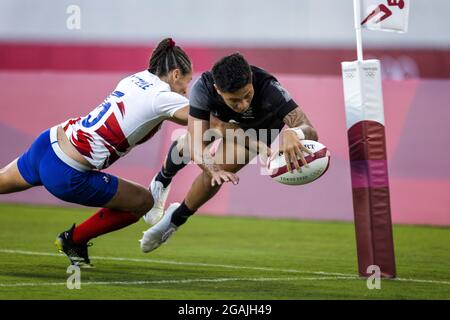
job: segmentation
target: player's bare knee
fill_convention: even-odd
[[[4,193],[4,191],[6,184],[4,176],[2,172],[0,170],[0,194]]]
[[[11,179],[7,172],[6,172],[2,169],[0,172],[0,194],[3,194],[11,192],[13,189],[14,191],[14,183],[12,183]]]

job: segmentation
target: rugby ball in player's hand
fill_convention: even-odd
[[[296,170],[292,163],[293,172],[288,172],[284,155],[282,153],[278,153],[269,160],[267,165],[269,174],[270,174],[271,178],[280,183],[290,185],[301,185],[309,183],[321,177],[328,169],[330,162],[330,153],[325,146],[318,142],[310,140],[301,140],[302,145],[314,153],[314,157],[305,152],[303,153],[308,164],[308,168],[300,161],[301,171]]]

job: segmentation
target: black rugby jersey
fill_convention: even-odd
[[[270,127],[273,122],[278,122],[283,119],[286,115],[297,107],[297,105],[290,96],[288,92],[282,87],[275,77],[264,70],[251,65],[252,74],[253,72],[252,81],[254,88],[254,96],[249,108],[242,114],[234,111],[226,105],[222,98],[216,91],[212,74],[210,71],[203,73],[193,86],[190,93],[190,107],[189,114],[196,118],[204,120],[209,120],[211,114],[224,122],[229,122],[238,124],[241,128],[261,128]]]

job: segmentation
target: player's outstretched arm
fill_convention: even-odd
[[[238,177],[233,173],[222,170],[220,166],[216,164],[208,149],[209,142],[204,140],[205,132],[209,129],[210,125],[208,120],[199,119],[189,115],[188,118],[188,124],[189,142],[192,160],[199,165],[201,169],[211,177],[211,186],[219,186],[224,182],[232,182],[236,185],[239,181]]]
[[[283,122],[290,128],[283,131],[280,138],[280,150],[284,154],[288,170],[293,171],[292,164],[294,165],[295,169],[300,170],[300,166],[298,159],[307,167],[307,163],[302,152],[312,153],[299,142],[303,139],[318,141],[318,134],[304,112],[298,107],[297,107],[284,117]]]
[[[186,106],[182,108],[177,110],[169,120],[180,125],[186,126],[188,123],[188,119],[189,107],[187,104]]]

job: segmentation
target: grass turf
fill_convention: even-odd
[[[81,270],[81,290],[70,290],[66,287],[68,259],[64,256],[57,254],[53,241],[58,233],[69,228],[73,222],[81,222],[91,214],[94,210],[0,204],[0,299],[450,299],[450,229],[418,226],[394,226],[394,233],[398,275],[401,280],[382,280],[380,290],[368,290],[365,280],[356,277],[356,260],[354,226],[350,223],[265,219],[234,217],[193,216],[165,245],[146,256],[140,252],[138,241],[142,231],[148,227],[141,221],[125,229],[94,239],[94,246],[90,248],[90,257],[96,268]]]

